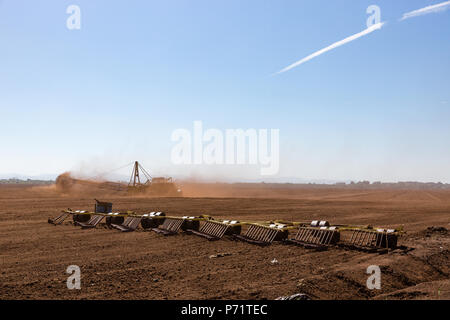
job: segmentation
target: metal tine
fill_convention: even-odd
[[[273,242],[275,239],[279,231],[277,230],[273,230],[271,235],[270,242]]]
[[[273,242],[277,235],[279,231],[277,230],[272,230],[274,231],[270,240],[270,242]]]
[[[326,229],[324,238],[323,240],[323,244],[329,244],[330,234],[334,231],[329,230],[327,230]]]
[[[263,227],[258,226],[257,229],[257,231],[255,235],[255,240],[261,240],[262,235],[264,234],[265,230]]]
[[[264,228],[263,233],[262,231],[260,240],[266,242],[267,242],[268,237],[270,236],[271,232],[272,229],[268,228]]]
[[[371,232],[370,236],[368,237],[367,244],[369,246],[374,246],[374,240],[375,232]]]
[[[244,235],[247,237],[251,234],[250,233],[252,226],[249,226],[246,231]]]
[[[269,228],[266,228],[265,233],[264,231],[263,236],[261,240],[265,242],[268,242],[268,239],[270,239],[272,234],[273,229]]]
[[[358,242],[356,242],[358,234],[359,234],[359,230],[354,230],[353,234],[352,235],[351,242],[352,244],[356,244]]]
[[[354,230],[352,233],[350,240],[350,243],[353,243],[354,241],[355,236],[357,232],[357,230]]]
[[[170,227],[170,229],[169,230],[173,232],[176,232],[178,230],[179,220],[172,220]]]
[[[320,236],[320,231],[322,230],[318,229],[316,230],[315,230],[313,239],[312,240],[313,243],[316,244],[317,244]]]
[[[218,229],[219,227],[220,229],[220,225],[216,223],[211,223],[210,226],[209,230],[208,228],[210,234],[216,234]]]
[[[184,220],[180,219],[178,220],[177,218],[175,225],[175,230],[172,231],[176,232],[180,229],[182,224],[183,224]]]
[[[382,235],[378,233],[377,232],[376,245],[377,247],[381,247],[382,241]]]
[[[307,229],[302,227],[302,232],[299,239],[297,240],[303,241],[305,238],[307,233]]]
[[[271,229],[269,229],[269,231],[268,229],[264,239],[265,242],[272,242],[272,236],[275,230]]]
[[[260,239],[262,231],[264,231],[264,229],[262,227],[258,226],[255,227],[256,231],[254,235],[253,234],[253,239],[258,240]]]
[[[368,233],[367,231],[362,231],[362,234],[360,238],[360,242],[359,240],[361,246],[365,246],[365,240]]]
[[[310,243],[314,243],[317,232],[317,229],[313,229],[315,230],[312,230],[310,239],[309,240]]]
[[[327,234],[327,230],[321,230],[321,233],[319,239],[319,244],[324,244],[324,239],[326,238]]]
[[[376,239],[377,241],[377,233],[373,233],[371,240],[371,244],[375,246],[377,246]]]
[[[166,230],[170,230],[170,228],[172,224],[173,223],[171,219],[166,219],[164,223],[163,228]]]
[[[255,231],[254,238],[255,240],[259,240],[260,238],[260,236],[263,230],[261,227],[257,226],[256,229],[256,233]]]
[[[132,229],[136,229],[139,222],[139,218],[133,218],[133,220],[131,222],[129,227]]]
[[[371,246],[371,241],[373,234],[373,232],[368,232],[367,235],[366,239],[365,237],[364,245],[367,246]]]
[[[321,230],[321,233],[319,239],[319,244],[325,244],[325,239],[327,238],[328,234],[328,230]]]
[[[365,246],[365,239],[367,235],[368,232],[367,231],[363,231],[361,232],[362,234],[360,238],[359,242],[361,246]]]
[[[310,235],[312,231],[312,230],[307,228],[306,227],[304,236],[302,240],[303,241],[305,241],[306,242],[310,236]]]
[[[270,241],[270,240],[272,233],[273,229],[266,229],[261,240],[264,242],[269,243]]]
[[[330,244],[334,233],[334,231],[330,230],[328,230],[326,240],[325,238],[325,243],[326,245]]]
[[[309,239],[309,242],[312,242],[314,239],[316,233],[316,229],[314,229],[311,231],[311,235]]]
[[[247,230],[245,236],[249,238],[253,238],[252,237],[255,232],[255,227],[254,225],[250,225]]]
[[[274,230],[272,229],[268,229],[267,231],[266,229],[266,233],[264,238],[263,239],[264,242],[269,243],[271,242],[272,235]]]
[[[258,234],[259,228],[257,226],[253,226],[252,228],[252,232],[250,234],[250,238],[255,239],[256,239],[256,235]]]
[[[212,229],[214,225],[215,224],[209,221],[207,221],[204,227],[204,231],[207,233],[210,232],[211,228]]]
[[[227,228],[227,226],[222,224],[218,224],[217,227],[216,233],[217,237],[222,238]]]
[[[325,234],[325,230],[319,229],[318,231],[317,240],[317,244],[321,244],[322,242],[322,238],[323,238]]]
[[[221,238],[224,236],[227,231],[229,227],[230,226],[224,225],[224,229],[223,227],[222,231],[220,235],[220,239]]]
[[[209,227],[207,229],[207,233],[213,235],[215,234],[216,225],[214,223],[210,223]]]
[[[217,227],[218,229],[219,225],[215,223],[210,223],[210,225],[208,229],[207,229],[210,235],[211,234],[215,234],[217,231]]]
[[[306,228],[305,228],[304,232],[305,231],[301,240],[304,241],[306,241],[308,238],[310,234],[311,230]]]
[[[251,236],[251,238],[255,238],[256,240],[256,235],[258,234],[259,228],[257,226],[253,226]]]
[[[298,230],[296,235],[294,239],[299,240],[300,238],[300,237],[302,230],[300,227],[299,230]]]
[[[313,240],[313,243],[318,244],[320,240],[321,235],[321,231],[323,230],[317,229],[315,233],[315,236]]]
[[[365,246],[366,245],[366,241],[367,235],[369,232],[367,231],[363,231],[361,237],[360,242],[362,246]]]
[[[358,233],[356,239],[356,244],[359,245],[360,245],[362,236],[363,235],[363,231],[359,230],[358,229]]]
[[[165,222],[165,224],[164,229],[170,231],[171,227],[173,224],[173,220],[171,219],[167,219]]]
[[[309,234],[306,240],[304,241],[311,242],[313,238],[314,230],[309,229]]]
[[[209,233],[210,228],[212,227],[212,223],[208,221],[202,226],[202,229],[201,227],[200,231],[205,233]]]
[[[209,234],[215,236],[216,238],[219,233],[220,229],[220,225],[218,224],[213,223],[209,232]]]
[[[92,223],[96,220],[96,216],[94,216],[90,218],[87,224],[94,224]]]
[[[371,246],[371,240],[373,233],[374,232],[367,232],[367,237],[365,237],[364,244],[366,246]]]
[[[219,234],[220,229],[220,225],[216,224],[213,224],[211,229],[210,232],[211,235],[217,236],[218,232]]]
[[[257,226],[253,226],[252,229],[252,231],[250,235],[250,238],[255,239],[256,237],[257,231],[258,233],[258,228]]]
[[[308,228],[304,228],[304,233],[303,233],[301,241],[306,241],[307,237],[308,238],[310,230]]]
[[[211,225],[209,229],[209,233],[213,235],[216,235],[217,234],[219,229],[220,229],[220,225],[216,223],[211,223]]]
[[[264,228],[263,232],[261,234],[260,240],[264,242],[267,242],[268,238],[270,237],[271,231],[273,229],[265,228]]]
[[[333,237],[339,232],[337,231],[330,231],[330,235],[328,240],[328,244],[330,244],[333,239]]]
[[[228,228],[228,226],[226,225],[222,225],[220,230],[218,234],[218,237],[221,238],[224,236]]]
[[[362,233],[359,229],[358,231],[357,229],[356,234],[354,241],[354,244],[357,245],[359,244],[359,240],[361,236],[361,232]]]
[[[299,233],[300,233],[300,237],[299,235],[298,240],[301,240],[299,241],[303,240],[304,236],[305,238],[306,233],[306,229],[304,228],[300,228]]]
[[[178,232],[184,222],[184,220],[180,220],[182,219],[178,220],[178,223],[175,231],[177,232],[177,230]]]
[[[301,226],[297,232],[296,236],[295,237],[296,240],[299,240],[300,236],[302,232]]]
[[[258,226],[256,236],[256,238],[254,239],[258,240],[262,240],[266,231],[267,230],[263,227]]]
[[[365,231],[364,231],[362,236],[361,237],[360,242],[362,246],[366,246],[367,240],[366,242],[367,237],[369,234],[369,232]]]
[[[266,228],[262,228],[261,231],[260,235],[259,233],[259,238],[258,240],[265,242],[267,238],[270,233],[270,231],[271,229]]]
[[[218,225],[218,229],[217,229],[216,233],[218,237],[222,237],[225,232],[224,232],[226,229],[226,225]]]

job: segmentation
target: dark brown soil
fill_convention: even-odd
[[[53,187],[0,186],[0,299],[274,299],[283,295],[304,293],[315,299],[450,299],[449,267],[450,263],[449,234],[441,228],[450,228],[450,191],[365,190],[309,189],[265,191],[232,191],[234,198],[161,198],[127,197],[119,193],[91,192],[60,196]],[[323,253],[277,243],[263,248],[227,239],[215,242],[184,234],[166,237],[141,230],[131,233],[123,233],[101,226],[93,230],[81,230],[66,221],[61,227],[47,224],[47,218],[57,216],[61,209],[93,209],[93,197],[114,202],[114,210],[134,210],[139,213],[162,210],[171,215],[193,215],[206,214],[219,218],[262,221],[276,219],[299,221],[322,219],[338,224],[369,224],[386,227],[403,227],[406,233],[399,241],[399,245],[415,249],[410,251],[398,250],[383,255],[333,248]],[[371,265],[379,265],[382,271],[382,290],[368,290],[366,268]],[[68,290],[66,268],[70,265],[80,265],[82,276],[81,290]],[[210,258],[211,255],[224,253],[222,257]]]

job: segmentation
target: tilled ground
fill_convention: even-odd
[[[50,187],[0,187],[0,299],[274,299],[283,295],[304,293],[315,299],[450,299],[449,260],[449,234],[443,229],[429,227],[434,226],[449,228],[450,216],[450,191],[440,191],[301,189],[294,192],[277,189],[272,198],[265,192],[263,197],[254,192],[251,199],[241,192],[242,198],[162,198],[128,197],[118,194],[82,194],[61,196]],[[399,245],[415,249],[408,251],[398,250],[382,255],[334,248],[321,252],[276,243],[265,248],[226,239],[214,242],[186,234],[166,237],[142,230],[130,233],[122,233],[102,225],[93,230],[81,230],[68,221],[59,227],[47,224],[47,218],[57,216],[61,209],[92,209],[94,196],[114,202],[114,210],[134,210],[139,213],[154,211],[164,211],[171,215],[192,215],[207,214],[215,217],[262,221],[275,219],[279,220],[302,221],[325,219],[338,224],[369,224],[386,227],[403,227],[407,234],[399,240]],[[370,265],[379,265],[382,271],[381,290],[369,290],[365,284],[369,275],[365,272]],[[78,265],[81,269],[81,290],[68,290],[66,286],[67,275],[66,270],[69,265]],[[224,257],[213,258],[209,256],[220,253],[227,253]]]

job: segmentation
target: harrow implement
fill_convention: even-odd
[[[111,228],[112,227],[122,232],[132,232],[136,230],[140,223],[142,219],[142,217],[140,216],[127,216],[122,224],[111,224]]]
[[[213,241],[220,240],[223,236],[227,235],[231,235],[240,234],[241,230],[241,224],[237,221],[224,220],[222,221],[211,220],[207,220],[199,230],[188,229],[187,232],[208,239],[209,241]]]
[[[171,235],[175,235],[181,230],[185,231],[190,230],[198,231],[200,227],[200,221],[204,221],[205,217],[201,216],[197,217],[191,216],[192,217],[185,216],[183,217],[165,217],[164,222],[160,226],[155,228],[151,228],[151,230],[157,233],[162,234],[166,236]]]
[[[81,226],[82,229],[87,229],[94,228],[106,217],[103,215],[93,215],[95,216],[91,217],[89,221],[85,223],[76,221],[75,224],[77,226]]]
[[[56,225],[62,224],[65,219],[72,215],[75,225],[85,229],[95,228],[105,217],[107,226],[114,228],[122,232],[128,232],[135,231],[140,224],[143,229],[150,230],[165,235],[173,235],[182,230],[189,234],[200,236],[212,241],[221,239],[227,235],[231,236],[235,239],[263,246],[269,245],[276,241],[298,245],[311,249],[324,250],[332,246],[381,253],[397,247],[398,237],[403,233],[402,229],[391,229],[375,228],[371,226],[339,225],[330,226],[329,221],[295,222],[278,221],[264,222],[242,222],[230,220],[216,220],[211,217],[202,215],[178,217],[168,216],[163,212],[153,212],[141,215],[131,211],[124,213],[112,212],[112,203],[96,201],[94,212],[78,210],[74,211],[70,209],[62,211],[60,215],[53,219],[49,218],[48,223]],[[296,228],[296,236],[288,240],[289,232]],[[245,228],[245,233],[241,234],[242,228]]]
[[[340,239],[340,234],[336,227],[332,226],[331,227],[327,221],[313,221],[310,226],[300,226],[297,235],[292,239],[288,240],[288,242],[305,247],[310,249],[325,250],[329,245],[333,245],[337,243]]]
[[[68,211],[62,211],[60,215],[55,218],[49,218],[48,221],[49,224],[58,225],[62,224],[63,221],[71,215],[72,214]]]
[[[398,231],[394,229],[384,229],[378,228],[376,229],[358,229],[352,230],[352,234],[348,243],[344,243],[343,246],[349,247],[353,249],[357,249],[365,251],[372,252],[379,251],[377,252],[386,251],[397,247]]]
[[[264,246],[269,245],[275,240],[279,241],[287,239],[289,233],[288,226],[284,224],[274,223],[267,225],[263,225],[254,223],[249,225],[244,235],[239,235],[235,234],[233,238],[249,243]]]
[[[169,217],[164,219],[164,221],[161,226],[155,228],[151,228],[151,230],[157,233],[162,234],[166,236],[170,235],[174,235],[178,233],[182,226],[185,220],[182,218]]]

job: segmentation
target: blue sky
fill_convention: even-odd
[[[259,175],[259,169],[251,166],[175,166],[170,163],[171,133],[178,128],[192,129],[193,121],[201,119],[205,128],[273,128],[280,129],[280,170],[277,179],[369,180],[394,181],[409,180],[450,182],[450,10],[399,21],[404,13],[441,2],[422,0],[372,1],[359,0],[269,1],[199,0],[181,1],[42,1],[0,0],[0,98],[1,140],[0,175],[15,173],[27,175],[56,174],[69,170],[92,172],[107,171],[139,158],[151,173],[218,179],[265,179]],[[310,54],[366,28],[366,8],[373,3],[381,8],[381,20],[387,23],[382,29],[322,55],[290,71],[275,76],[271,74]],[[81,30],[68,30],[66,8],[73,3],[81,8]]]

